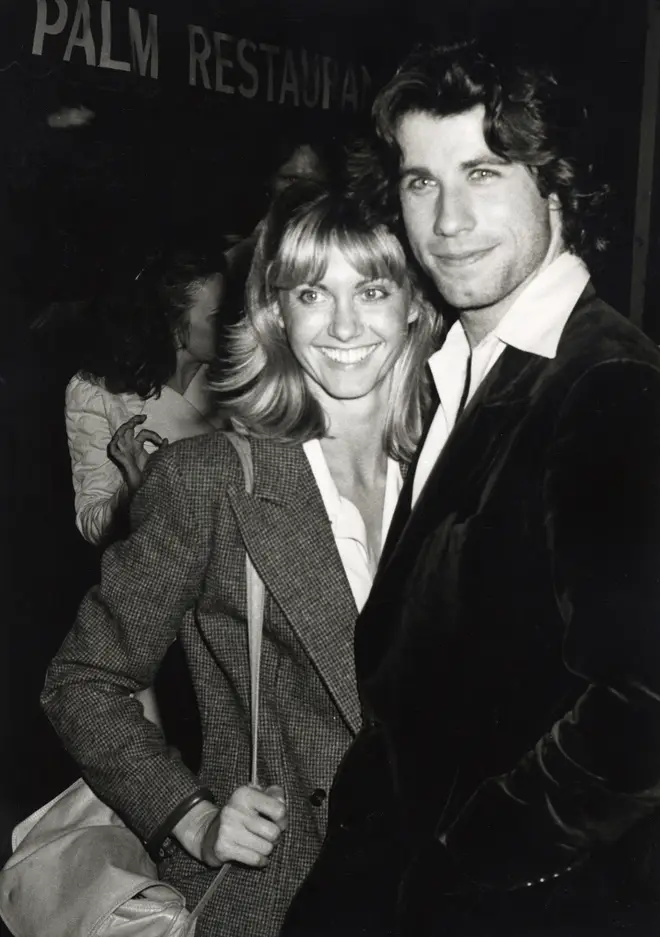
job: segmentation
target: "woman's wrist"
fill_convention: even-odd
[[[200,861],[206,861],[203,857],[203,844],[209,828],[219,813],[218,807],[210,801],[204,800],[194,805],[178,822],[172,829],[172,834],[188,853]]]
[[[174,831],[178,828],[182,837],[184,836],[194,850],[194,844],[190,835],[186,835],[188,824],[179,825],[197,805],[203,804],[213,806],[213,794],[206,788],[200,788],[182,801],[168,816],[145,844],[148,853],[156,863],[172,855],[175,849],[173,839],[177,839],[184,848],[188,849],[187,845],[178,838]],[[192,831],[192,819],[189,823]]]

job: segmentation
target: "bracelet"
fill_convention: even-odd
[[[212,792],[206,788],[201,788],[181,802],[167,817],[145,844],[145,849],[155,863],[171,856],[176,848],[170,835],[173,829],[177,824],[194,806],[203,801],[215,802]]]

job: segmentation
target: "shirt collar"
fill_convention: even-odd
[[[302,447],[314,476],[335,538],[348,538],[360,540],[366,548],[366,533],[363,520],[357,508],[349,501],[341,496],[329,468],[319,438],[303,442]],[[402,485],[402,479],[398,463],[388,456],[387,464],[386,489],[383,510],[383,542],[391,520]]]
[[[493,345],[500,343],[547,358],[554,358],[565,325],[589,279],[589,272],[583,261],[574,254],[563,252],[536,276],[519,295],[498,325],[483,341]],[[440,349],[431,356],[428,362],[440,399],[448,403],[447,396],[453,391],[459,395],[471,350],[462,325],[458,319],[450,329]]]
[[[325,509],[334,532],[339,517],[341,513],[341,506],[339,493],[324,456],[319,439],[314,439],[303,442],[302,447],[313,473],[323,501]]]
[[[563,252],[530,281],[492,332],[501,341],[520,350],[551,359],[555,357],[562,333],[568,319],[589,280],[589,272],[584,262],[574,254]]]

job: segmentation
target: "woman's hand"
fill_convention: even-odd
[[[278,785],[273,785],[265,790],[246,785],[237,789],[222,809],[207,802],[196,805],[174,828],[174,835],[189,853],[212,868],[230,861],[235,861],[252,867],[261,868],[265,866],[275,845],[288,826],[287,811],[283,789]]]
[[[208,826],[202,843],[201,858],[210,865],[232,861],[236,861],[252,867],[261,868],[265,866],[272,851],[288,824],[287,811],[283,789],[278,785],[273,785],[264,791],[248,785],[237,789],[228,802]]]
[[[140,485],[144,469],[150,454],[144,449],[144,443],[148,441],[154,445],[160,447],[167,444],[167,440],[152,430],[144,429],[135,434],[136,427],[147,419],[146,415],[142,414],[131,417],[117,429],[108,446],[108,455],[117,465],[122,473],[130,493],[134,493]]]

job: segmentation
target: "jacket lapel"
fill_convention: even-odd
[[[411,510],[413,482],[418,461],[424,444],[440,401],[434,388],[432,408],[427,416],[422,434],[411,462],[400,466],[404,481],[380,556],[379,569],[386,565],[402,534],[408,521]]]
[[[267,589],[293,628],[350,728],[357,733],[361,724],[360,706],[355,683],[353,643],[357,611],[335,543],[321,496],[304,453],[300,447],[277,445],[264,440],[252,440],[255,480],[253,494],[249,495],[241,488],[232,486],[229,490],[229,499],[247,550]]]
[[[471,486],[486,484],[490,467],[500,448],[503,432],[519,420],[528,401],[529,391],[538,373],[548,365],[548,360],[508,346],[500,357],[457,421],[413,509],[406,512],[396,543],[388,540],[388,552],[378,570],[372,593],[384,582],[400,582],[405,568],[414,562],[418,545],[437,525],[440,518],[449,510],[460,504],[462,491]],[[414,472],[411,466],[402,495],[407,491],[409,506]]]

